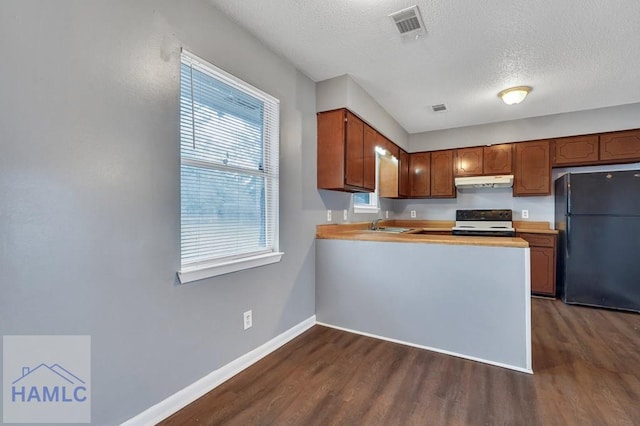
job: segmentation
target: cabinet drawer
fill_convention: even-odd
[[[554,235],[543,234],[529,233],[518,233],[517,236],[527,241],[531,246],[542,247],[555,247],[555,242],[556,236]]]

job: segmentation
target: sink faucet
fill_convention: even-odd
[[[371,230],[377,230],[379,229],[378,224],[378,222],[381,220],[379,219],[375,219],[374,221],[373,219],[371,226]]]

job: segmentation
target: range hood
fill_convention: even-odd
[[[485,176],[463,177],[455,178],[455,186],[458,188],[501,188],[512,187],[514,176],[512,175],[496,175],[492,176]]]

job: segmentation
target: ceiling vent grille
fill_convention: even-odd
[[[393,20],[397,28],[401,35],[412,35],[422,33],[424,33],[424,25],[417,6],[415,5],[391,14],[389,15]]]
[[[435,112],[444,112],[448,109],[447,108],[445,104],[439,104],[435,105],[432,105],[432,110]]]

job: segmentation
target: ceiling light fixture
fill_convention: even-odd
[[[532,89],[530,86],[519,86],[515,87],[509,88],[498,93],[498,97],[502,99],[505,104],[509,105],[518,104],[523,101],[528,94]]]

